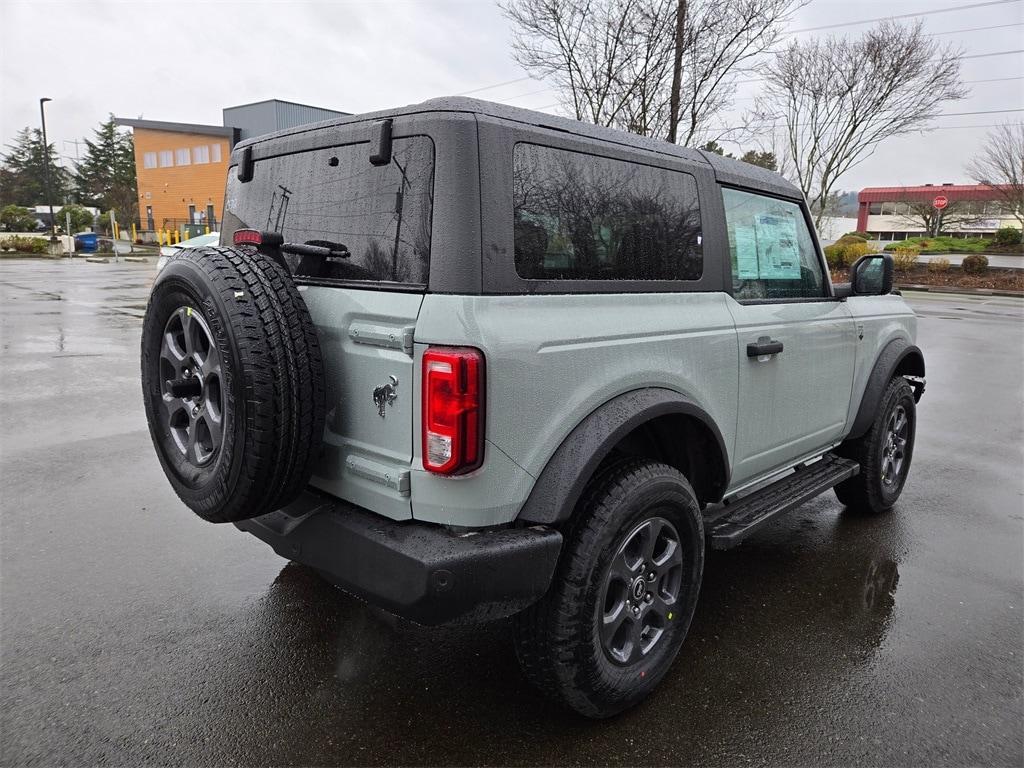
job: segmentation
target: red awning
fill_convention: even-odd
[[[957,201],[985,201],[1001,199],[1000,191],[1001,187],[997,185],[925,185],[923,186],[886,187],[865,188],[858,193],[858,202],[863,203],[914,201],[930,201],[939,195],[946,196],[950,202]]]

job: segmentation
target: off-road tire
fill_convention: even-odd
[[[693,616],[703,572],[704,556],[703,520],[695,493],[683,474],[668,465],[641,459],[632,459],[610,466],[592,481],[580,501],[566,533],[565,544],[551,589],[541,601],[513,618],[513,635],[518,658],[526,679],[551,698],[590,718],[605,718],[616,714],[642,701],[668,672],[686,635]],[[648,656],[631,665],[616,665],[606,651],[599,636],[603,584],[614,555],[628,533],[654,514],[674,524],[683,550],[682,585],[674,616]]]
[[[315,326],[293,281],[280,265],[248,249],[207,247],[181,250],[170,259],[155,282],[145,314],[141,348],[144,403],[151,436],[163,470],[180,499],[200,517],[211,522],[231,522],[258,516],[286,505],[304,488],[322,449],[325,414],[325,388],[321,350]],[[163,411],[168,386],[161,373],[161,356],[170,317],[183,309],[189,318],[198,313],[219,355],[219,396],[222,402],[221,440],[217,451],[200,466],[172,439],[168,418]]]
[[[852,478],[841,483],[835,487],[835,493],[840,502],[852,511],[879,514],[891,509],[901,494],[910,468],[913,451],[916,425],[916,410],[913,389],[904,377],[897,376],[890,381],[883,394],[875,418],[867,432],[858,439],[847,441],[837,451],[840,455],[857,461],[860,465],[860,472]],[[898,408],[902,408],[908,420],[905,449],[902,464],[895,483],[886,483],[883,478],[883,460],[886,447],[890,421]]]

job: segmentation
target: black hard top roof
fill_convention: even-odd
[[[677,145],[664,141],[559,116],[488,101],[464,97],[442,97],[403,107],[340,117],[255,137],[240,142],[236,148],[325,128],[412,114],[444,112],[471,113],[559,131],[684,159],[689,161],[710,165],[721,183],[743,187],[749,187],[790,198],[803,199],[800,190],[779,174],[754,165],[706,151]]]

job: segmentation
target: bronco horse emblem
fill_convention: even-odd
[[[377,408],[379,416],[383,418],[386,416],[386,406],[392,405],[397,397],[397,388],[399,381],[397,377],[393,375],[389,375],[389,382],[375,388],[373,392],[373,400]]]

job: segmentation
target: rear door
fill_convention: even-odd
[[[832,446],[842,436],[848,414],[856,351],[855,325],[846,303],[832,298],[824,266],[799,203],[733,188],[722,188],[732,272],[730,308],[736,325],[739,361],[739,400],[737,412],[737,437],[732,480],[734,488]]]
[[[315,472],[312,485],[396,520],[411,517],[409,489],[413,442],[414,367],[413,342],[416,322],[428,280],[434,175],[434,144],[428,135],[402,135],[402,121],[396,120],[389,164],[371,165],[370,130],[343,126],[321,129],[297,141],[293,136],[255,144],[251,179],[243,182],[233,170],[228,177],[222,242],[230,244],[237,229],[254,229],[279,235],[285,243],[325,246],[340,256],[283,254],[317,326],[325,360],[327,411],[324,455]]]

